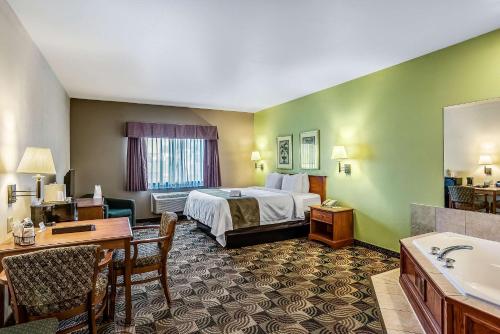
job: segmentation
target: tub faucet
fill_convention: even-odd
[[[453,251],[463,249],[472,250],[473,248],[472,246],[466,245],[457,245],[453,246],[447,247],[441,250],[437,257],[437,260],[442,261],[445,259],[447,254]]]

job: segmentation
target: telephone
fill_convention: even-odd
[[[336,206],[338,202],[337,200],[336,200],[329,199],[325,200],[322,204],[323,207],[327,207],[329,208],[336,207]]]

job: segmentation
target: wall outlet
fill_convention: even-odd
[[[12,217],[7,217],[7,233],[11,233],[13,228],[14,218]]]

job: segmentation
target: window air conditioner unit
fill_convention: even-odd
[[[172,192],[168,193],[151,193],[151,211],[156,214],[161,214],[166,211],[171,212],[179,213],[184,211],[186,200],[188,196],[189,192]]]

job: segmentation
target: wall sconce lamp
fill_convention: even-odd
[[[261,157],[259,151],[253,151],[251,155],[251,161],[255,161],[255,168],[258,169],[260,168],[262,171],[264,168],[264,167],[263,163],[259,163],[257,162],[261,161]]]
[[[56,174],[55,168],[50,148],[27,147],[16,171],[17,173],[32,174],[36,174],[34,177],[36,181],[36,192],[28,191],[24,191],[16,190],[16,184],[8,185],[8,205],[17,202],[17,196],[35,196],[37,203],[41,203],[42,199],[42,182],[43,176],[40,174],[52,175]]]
[[[491,165],[493,164],[492,157],[489,155],[480,155],[478,163],[479,165],[483,165],[484,167],[484,173],[487,175],[492,175],[492,168],[486,166]]]
[[[348,158],[346,150],[344,146],[334,146],[332,150],[331,160],[338,160],[338,172],[340,173],[343,171],[346,175],[350,175],[351,173],[351,165],[346,163],[342,164],[342,160],[346,160]]]

